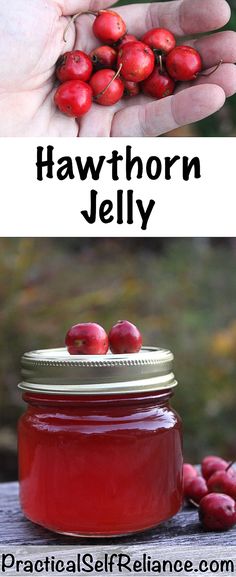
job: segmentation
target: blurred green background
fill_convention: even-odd
[[[174,132],[174,135],[181,136],[190,136],[221,137],[236,136],[236,95],[229,99],[222,110],[215,114],[211,117],[194,125],[186,127]],[[231,7],[232,13],[231,21],[226,28],[236,31],[236,0],[228,0]],[[116,5],[140,3],[145,2],[145,0],[120,0]],[[169,0],[159,0],[163,2]],[[168,134],[172,136],[172,132]]]
[[[236,240],[218,239],[96,239],[0,239],[0,412],[0,481],[17,479],[16,422],[24,408],[17,385],[20,378],[20,357],[25,351],[39,348],[63,346],[65,333],[71,325],[81,321],[96,321],[107,329],[120,318],[126,318],[137,324],[143,333],[145,344],[171,348],[175,355],[175,371],[180,384],[172,402],[183,418],[185,458],[197,463],[205,453],[215,452],[230,459],[236,456],[236,308],[235,304],[236,286]]]

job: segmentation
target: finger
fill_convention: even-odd
[[[112,121],[113,116],[116,109],[115,107],[104,107],[97,104],[93,104],[92,108],[90,109],[89,114],[83,117],[80,122],[80,126],[79,137],[109,137],[111,129]]]
[[[211,31],[222,27],[229,21],[231,12],[229,5],[225,0],[177,0],[168,2],[159,2],[129,6],[125,6],[118,8],[119,12],[126,21],[129,32],[141,37],[148,29],[155,27],[162,27],[170,29],[175,35],[180,36]]]
[[[203,67],[206,68],[212,67],[222,60],[226,63],[236,63],[236,32],[230,31],[225,31],[214,34],[210,36],[206,36],[199,39],[195,39],[187,42],[187,44],[197,49],[200,53],[202,57],[203,63]]]
[[[61,8],[63,15],[67,16],[71,16],[75,14],[80,11],[93,10],[97,10],[107,8],[115,4],[115,0],[62,0],[58,2]]]
[[[206,84],[201,86],[191,87],[177,94],[159,101],[152,102],[143,106],[137,106],[124,109],[116,113],[113,121],[111,134],[118,137],[129,136],[157,136],[165,133],[184,125],[199,121],[218,111],[223,105],[225,101],[225,94],[221,87],[214,85]]]
[[[78,137],[78,128],[76,120],[68,117],[64,117],[61,113],[53,115],[48,126],[48,136],[55,137]]]
[[[82,50],[89,54],[93,49],[99,45],[99,42],[94,35],[92,31],[93,21],[94,23],[94,17],[90,15],[84,15],[83,17],[79,17],[76,21],[75,26],[76,34],[76,38],[74,48]]]
[[[197,86],[205,84],[212,84],[220,86],[224,90],[226,97],[232,96],[236,91],[236,66],[233,64],[222,64],[214,73],[213,71],[214,69],[207,70],[206,73],[212,75],[208,76],[200,75],[199,76],[192,86]],[[180,92],[187,89],[190,85],[184,83],[178,87],[176,93]]]

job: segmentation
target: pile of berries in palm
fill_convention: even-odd
[[[233,527],[236,523],[236,472],[233,466],[233,462],[229,463],[220,457],[214,456],[206,456],[201,463],[201,475],[195,467],[190,464],[184,464],[183,472],[184,488],[184,495],[186,500],[198,508],[199,518],[205,529],[212,531],[227,530]]]
[[[93,25],[93,34],[102,43],[89,54],[79,50],[67,52],[59,59],[56,68],[56,75],[61,84],[55,94],[55,105],[66,115],[74,117],[80,117],[87,113],[94,102],[104,106],[114,105],[124,97],[132,97],[142,93],[155,99],[159,99],[169,96],[174,92],[177,82],[194,80],[202,70],[202,62],[199,53],[193,48],[189,46],[176,46],[176,39],[168,29],[156,28],[147,31],[141,39],[127,33],[126,25],[120,15],[113,11],[107,10],[101,10],[97,12],[83,12],[93,14],[95,18]],[[71,20],[74,20],[83,13],[79,13]]]

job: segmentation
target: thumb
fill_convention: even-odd
[[[93,10],[97,10],[107,8],[111,6],[116,3],[116,0],[63,0],[59,3],[62,10],[62,14],[65,16],[72,16],[81,10],[82,11]]]

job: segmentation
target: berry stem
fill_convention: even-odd
[[[161,51],[154,48],[153,51],[154,53],[157,66],[159,66],[160,70],[160,73],[164,72],[163,71],[163,53]]]
[[[189,498],[188,500],[195,508],[199,508],[199,504],[194,501],[193,499]]]
[[[198,76],[209,77],[218,70],[219,67],[223,64],[223,60],[220,60],[213,70],[210,72],[206,74],[202,73],[198,74],[200,75]]]
[[[159,61],[160,70],[160,74],[164,73],[163,72],[163,60],[162,55],[159,55],[158,59]]]
[[[117,72],[116,72],[114,76],[110,81],[106,87],[98,94],[94,97],[94,99],[95,101],[99,99],[100,97],[104,95],[109,88],[113,82],[119,75],[122,68],[122,64],[121,63]]]
[[[67,31],[76,20],[76,19],[82,15],[86,15],[90,14],[96,17],[96,15],[97,17],[100,11],[101,13],[101,9],[98,13],[98,11],[86,10],[88,11],[81,11],[75,14],[68,23],[66,27],[64,32],[63,37],[64,42],[67,42],[66,37]]]
[[[231,461],[233,462],[230,462],[228,466],[226,467],[225,472],[228,472],[233,465],[234,465],[235,461]]]

